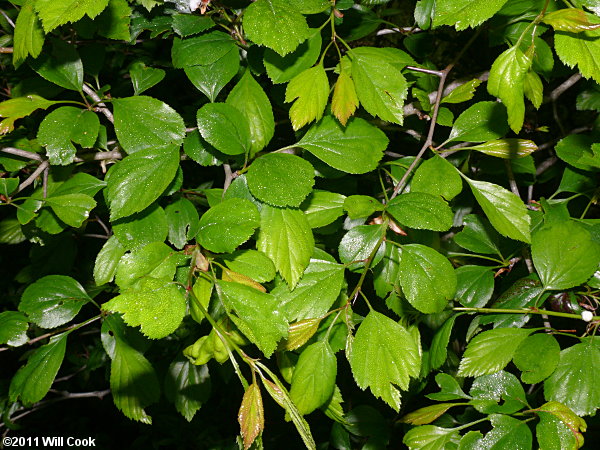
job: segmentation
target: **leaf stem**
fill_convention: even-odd
[[[502,313],[511,314],[536,314],[583,320],[580,314],[568,313],[564,313],[546,310],[542,310],[535,308],[509,309],[495,308],[483,308],[461,307],[455,307],[451,310],[455,311],[474,312],[490,314]],[[600,316],[594,316],[592,320],[596,321],[600,320]]]

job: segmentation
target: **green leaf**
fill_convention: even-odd
[[[353,342],[352,351],[349,358],[353,375],[358,386],[364,390],[367,386],[375,396],[382,399],[398,412],[400,405],[400,393],[394,385],[398,386],[402,390],[407,390],[411,376],[415,378],[419,375],[420,367],[420,346],[416,337],[400,324],[378,312],[371,310],[359,327]],[[377,364],[372,363],[377,360]]]
[[[1,178],[0,181],[0,194],[5,196],[7,197],[18,188],[19,182],[19,178]]]
[[[429,356],[431,368],[435,370],[440,368],[446,361],[447,357],[447,349],[449,342],[451,333],[456,319],[459,315],[453,315],[445,321],[443,325],[438,329],[433,338],[429,352]],[[430,422],[417,423],[420,425]]]
[[[143,210],[155,201],[165,190],[174,178],[179,166],[179,152],[176,146],[143,150],[125,158],[111,167],[106,178],[107,185],[106,192],[112,221],[120,218],[129,216]]]
[[[265,92],[252,76],[250,70],[246,70],[241,79],[231,91],[227,98],[227,103],[238,109],[247,119],[250,126],[251,147],[250,148],[251,154],[254,154],[266,147],[274,135],[275,123],[271,104]]]
[[[54,190],[52,192],[52,196],[55,196],[69,194],[83,194],[92,197],[96,195],[100,190],[106,186],[105,182],[93,176],[83,172],[79,172],[60,185]]]
[[[114,402],[118,409],[128,418],[147,424],[151,424],[153,419],[144,412],[145,407],[158,401],[160,396],[160,387],[156,373],[150,362],[144,357],[142,353],[132,346],[133,342],[128,341],[129,331],[117,316],[107,316],[102,325],[102,342],[111,359],[110,384]]]
[[[279,308],[279,303],[275,297],[270,294],[263,293],[254,288],[237,283],[221,281],[217,285],[220,298],[231,317],[242,333],[260,349],[267,358],[271,356],[279,341],[287,336],[288,330],[288,323],[284,315]]]
[[[371,115],[379,117],[383,120],[399,124],[403,124],[403,108],[409,87],[399,68],[395,67],[387,61],[385,49],[366,47],[361,47],[352,50],[349,54],[352,62],[351,71],[357,94],[361,104]]]
[[[173,41],[173,45],[171,55],[174,68],[184,68],[192,66],[206,66],[214,63],[235,48],[235,41],[226,33],[219,31],[215,31],[196,37],[181,40],[176,38]]]
[[[448,374],[441,372],[436,375],[435,379],[436,383],[441,390],[440,392],[426,395],[427,398],[439,401],[444,401],[462,399],[472,399],[469,395],[465,394],[459,385],[455,378],[454,378]]]
[[[528,243],[531,241],[530,232],[530,217],[527,213],[527,209],[524,203],[516,195],[500,186],[487,182],[474,180],[464,177],[468,183],[477,201],[496,230],[503,235],[513,239]]]
[[[286,90],[285,101],[287,103],[293,102],[289,113],[293,128],[297,130],[306,124],[316,120],[320,120],[323,116],[329,95],[329,83],[326,73],[322,64],[319,64],[302,72],[293,78],[289,83]]]
[[[154,242],[123,256],[120,260],[117,268],[115,280],[117,285],[122,289],[134,287],[138,281],[148,276],[170,282],[175,274],[178,263],[178,254],[165,244],[161,242]]]
[[[540,229],[533,234],[531,250],[533,262],[545,289],[552,290],[562,290],[574,287],[587,281],[598,268],[600,261],[600,245],[594,241],[587,230],[573,221],[550,224]]]
[[[536,433],[540,449],[547,450],[576,449],[583,446],[584,440],[582,432],[587,429],[587,424],[583,419],[574,414],[572,410],[558,402],[550,401],[538,408],[536,412],[541,420],[536,427]]]
[[[304,211],[309,224],[313,228],[319,228],[330,224],[343,214],[343,206],[345,199],[344,195],[332,192],[317,190],[313,190],[302,204],[301,207]]]
[[[542,22],[552,26],[555,31],[559,31],[575,33],[593,30],[600,28],[600,24],[595,16],[588,13],[580,9],[570,8],[565,9],[560,9],[544,15]]]
[[[136,62],[130,67],[129,72],[133,86],[135,95],[137,96],[161,82],[164,78],[166,74],[165,70],[149,67],[148,67],[142,62]]]
[[[320,30],[310,29],[312,36],[296,48],[292,53],[282,56],[270,49],[265,50],[263,62],[268,76],[274,84],[286,83],[302,72],[313,66],[318,59],[321,51],[322,41]]]
[[[211,251],[219,253],[229,253],[234,251],[237,247],[245,242],[251,237],[255,230],[260,224],[260,219],[258,211],[255,205],[248,200],[233,198],[228,199],[209,209],[200,219],[199,230],[197,238],[199,243],[204,247]]]
[[[593,137],[583,134],[574,134],[561,139],[558,143],[555,148],[558,157],[572,166],[585,171],[597,171],[600,167],[600,159],[594,153],[591,148],[595,141]]]
[[[490,267],[470,265],[466,265],[455,269],[457,280],[457,287],[456,298],[463,306],[468,307],[479,308],[483,307],[488,303],[492,296],[494,291],[494,274]]]
[[[187,14],[174,14],[172,17],[172,29],[181,37],[185,37],[205,31],[215,26],[214,22],[210,17]]]
[[[421,192],[437,196],[438,195],[449,201],[459,194],[462,190],[462,181],[455,169],[447,160],[437,155],[421,163],[415,172],[410,185],[411,192]]]
[[[185,126],[182,118],[176,111],[162,101],[146,96],[137,96],[113,100],[115,132],[120,143],[129,155],[144,150],[155,150],[160,147],[175,146],[180,146],[185,136]]]
[[[52,209],[58,218],[68,225],[74,227],[80,227],[82,224],[89,216],[90,211],[96,206],[96,203],[92,197],[84,194],[65,194],[67,195],[53,196],[55,195],[46,198],[46,202]]]
[[[476,447],[492,450],[501,450],[509,448],[517,448],[525,450],[530,450],[532,447],[532,434],[527,423],[506,415],[496,414],[490,416],[491,423],[494,428],[482,438],[478,440]]]
[[[72,320],[79,312],[83,305],[92,300],[81,285],[75,279],[61,275],[49,275],[38,280],[26,288],[22,295],[19,310],[28,315],[30,321],[43,328],[55,328]]]
[[[35,7],[47,33],[61,25],[71,22],[75,22],[81,19],[85,15],[93,19],[107,7],[109,0],[35,0]]]
[[[291,288],[295,287],[302,275],[309,262],[314,249],[314,240],[310,226],[302,211],[294,209],[271,207],[263,204],[261,211],[261,224],[257,242],[257,248],[270,258],[274,263],[278,271]]]
[[[188,78],[194,85],[199,90],[204,93],[213,103],[221,91],[233,78],[239,72],[240,62],[240,57],[237,47],[233,47],[230,51],[212,63],[204,65],[185,66],[184,70]]]
[[[511,159],[522,158],[530,154],[538,149],[537,145],[533,141],[521,139],[516,139],[511,138],[507,139],[500,139],[473,146],[469,146],[468,149],[475,150],[488,155],[506,159]]]
[[[41,54],[38,58],[30,62],[31,67],[41,76],[47,80],[61,87],[72,90],[81,91],[83,83],[83,64],[74,46],[60,40],[52,39],[52,51]]]
[[[591,78],[600,84],[600,30],[595,30],[576,33],[566,32],[560,31],[555,33],[554,45],[557,54],[563,63],[571,68],[577,65],[580,72],[585,78]]]
[[[486,101],[488,102],[479,102],[471,106],[461,114],[455,121],[449,137],[446,142],[457,141],[481,142],[502,137],[508,132],[507,117],[506,109],[502,104]]]
[[[293,51],[312,34],[303,15],[285,0],[257,0],[245,10],[243,23],[246,34],[256,44],[270,48],[283,56]]]
[[[560,355],[560,347],[557,341],[552,335],[544,333],[539,333],[527,337],[520,345],[514,354],[513,361],[517,368],[522,371],[521,377],[522,383],[533,384],[541,382],[553,373],[559,361]]]
[[[490,18],[501,9],[507,0],[491,0],[486,2],[482,2],[478,0],[465,0],[461,1],[451,0],[437,0],[434,9],[433,23],[434,27],[445,25],[453,25],[458,31],[463,30],[469,27],[476,27]]]
[[[424,425],[410,429],[404,436],[402,442],[411,450],[419,450],[423,449],[432,450],[443,450],[447,448],[452,448],[452,445],[458,444],[460,437],[459,433],[454,429],[448,429],[439,427],[432,425]]]
[[[410,303],[421,312],[428,314],[442,311],[455,294],[457,285],[456,276],[451,264],[445,257],[430,247],[418,244],[403,245],[399,270],[399,277],[403,292]]]
[[[251,165],[246,176],[249,188],[253,196],[262,201],[274,206],[284,207],[289,206],[298,207],[311,191],[314,184],[314,168],[309,162],[296,155],[281,153],[270,153],[257,158]]]
[[[478,411],[484,414],[502,413],[503,414],[512,414],[528,406],[525,392],[522,385],[514,375],[505,371],[500,371],[495,373],[478,377],[474,380],[470,391],[471,399],[470,404]]]
[[[48,392],[56,376],[64,358],[66,347],[68,332],[52,336],[49,343],[39,348],[30,354],[26,365],[22,366],[16,373],[11,381],[9,391],[9,402],[15,402],[18,400],[25,405],[31,405],[41,400]]]
[[[272,281],[276,274],[276,270],[272,261],[261,252],[254,250],[240,250],[226,256],[225,261],[226,264],[229,269],[247,276],[260,283]]]
[[[476,376],[492,374],[504,368],[511,360],[521,342],[534,331],[530,329],[514,328],[496,328],[496,329],[485,331],[474,337],[469,343],[461,361],[458,374],[461,376]]]
[[[28,340],[27,332],[29,325],[27,318],[24,314],[16,311],[5,311],[0,314],[0,344],[8,344],[9,346],[16,347],[25,344]]]
[[[126,0],[110,0],[107,8],[100,14],[96,20],[99,28],[97,33],[110,39],[129,41],[131,39],[130,28],[132,9],[129,5]]]
[[[168,239],[177,249],[182,249],[188,241],[192,239],[197,234],[199,227],[199,216],[195,206],[192,202],[183,197],[170,204],[165,208],[165,212],[169,230],[168,233]]]
[[[218,150],[228,155],[234,155],[243,154],[249,152],[252,144],[251,139],[249,122],[241,112],[231,105],[222,103],[214,103],[212,104],[207,104],[198,110],[197,117],[198,128],[203,138]]]
[[[489,93],[500,98],[507,108],[508,116],[508,122],[512,130],[517,133],[521,130],[524,120],[525,106],[523,97],[524,93],[523,81],[532,63],[531,55],[522,52],[519,47],[515,46],[505,51],[496,59],[491,68],[487,86]]]
[[[28,0],[22,7],[16,20],[13,39],[14,43],[13,48],[13,63],[16,68],[30,55],[35,59],[40,55],[44,41],[44,33],[40,23],[34,10],[34,6],[36,2],[32,0]]]
[[[543,85],[541,79],[537,73],[531,70],[526,74],[526,75],[523,81],[524,93],[525,97],[529,99],[536,109],[539,109],[543,102]]]
[[[475,253],[488,254],[496,254],[502,256],[499,248],[500,244],[500,236],[487,220],[479,216],[472,214],[464,216],[463,222],[464,228],[458,233],[454,237],[455,242],[460,246]]]
[[[168,232],[168,222],[164,210],[159,206],[155,204],[143,211],[118,220],[113,222],[113,231],[115,235],[124,248],[128,250],[137,249],[153,242],[163,242],[167,236]]]
[[[344,266],[335,263],[313,259],[304,272],[302,277],[294,289],[290,291],[284,284],[272,291],[280,303],[282,309],[288,319],[298,321],[311,318],[319,318],[326,314],[338,297],[344,280]]]
[[[119,241],[116,236],[111,236],[102,247],[96,258],[94,268],[94,279],[97,286],[99,286],[111,282],[116,272],[119,261],[124,254],[126,250]]]
[[[370,266],[375,266],[383,257],[385,249],[385,244],[383,238],[386,229],[381,225],[360,225],[351,229],[345,234],[340,242],[338,250],[340,261],[348,265],[348,269],[353,270],[359,269],[365,267],[365,262],[378,245],[378,249]]]
[[[450,93],[443,97],[441,103],[451,103],[449,104],[461,103],[472,99],[475,91],[480,84],[481,84],[481,80],[477,79],[473,79],[453,89]]]
[[[320,341],[306,347],[302,352],[295,367],[291,384],[290,392],[290,396],[292,400],[296,405],[301,414],[305,415],[310,413],[324,404],[330,399],[333,394],[337,372],[337,361],[335,355],[327,341]]]
[[[346,210],[349,218],[353,220],[356,219],[369,217],[369,216],[378,211],[383,211],[384,207],[378,200],[372,197],[364,195],[351,195],[344,200],[344,210]]]
[[[8,218],[0,221],[0,244],[9,244],[13,245],[21,243],[25,241],[26,237],[23,232],[21,225],[18,219],[14,218]]]
[[[436,404],[421,408],[402,417],[401,422],[413,425],[420,425],[429,424],[441,416],[452,407],[462,405],[459,403],[443,403],[439,404]]]
[[[296,145],[308,151],[331,167],[349,173],[360,174],[375,170],[388,144],[388,139],[382,131],[362,119],[356,118],[350,120],[346,127],[342,127],[332,116],[325,116],[322,120],[312,126]]]
[[[159,339],[167,336],[175,331],[183,319],[187,308],[185,297],[177,286],[171,282],[146,276],[132,288],[124,290],[122,294],[101,305],[104,311],[122,312],[124,321],[131,326],[139,326],[142,333],[152,339]]]
[[[595,375],[600,368],[600,350],[593,338],[587,338],[583,342],[562,350],[557,368],[553,373],[544,383],[544,395],[547,400],[553,400],[561,403],[572,409],[574,413],[580,416],[585,415],[593,415],[600,406],[600,387],[597,382]]]
[[[206,365],[200,366],[193,365],[190,361],[182,357],[178,357],[169,367],[165,380],[165,394],[168,399],[175,404],[177,411],[189,422],[192,420],[195,414],[208,399],[210,394],[211,384],[210,374]]]
[[[411,191],[398,196],[391,200],[385,210],[390,213],[398,222],[410,228],[431,230],[438,231],[447,231],[452,227],[453,221],[453,212],[446,202],[441,197],[427,193]]]
[[[60,102],[50,101],[45,99],[37,95],[32,94],[25,97],[18,97],[7,100],[0,103],[0,117],[4,117],[7,118],[0,123],[0,135],[9,133],[14,130],[14,122],[18,119],[28,116],[38,109],[45,109]]]

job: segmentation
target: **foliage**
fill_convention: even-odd
[[[600,155],[600,8],[597,1],[513,0],[168,0],[15,0],[0,3],[0,58],[3,99],[0,106],[0,236],[3,293],[0,332],[3,356],[0,411],[9,436],[68,433],[73,429],[98,430],[101,446],[191,448],[400,448],[524,448],[577,449],[600,431],[595,414],[600,407],[599,372],[600,220],[598,214]]]

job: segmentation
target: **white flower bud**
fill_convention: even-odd
[[[591,322],[593,318],[594,317],[592,312],[586,310],[581,313],[581,317],[583,321],[587,322]]]

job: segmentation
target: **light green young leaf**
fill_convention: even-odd
[[[115,405],[128,418],[147,424],[152,424],[152,418],[144,411],[145,407],[158,401],[160,397],[160,385],[155,370],[149,361],[133,345],[138,339],[131,339],[138,337],[127,328],[119,317],[114,315],[108,315],[102,323],[102,342],[107,353],[111,359],[110,385]]]
[[[116,236],[111,236],[102,247],[96,258],[94,268],[94,279],[97,286],[99,286],[111,282],[116,272],[119,261],[124,254],[126,250],[119,241]]]
[[[259,283],[263,283],[273,280],[276,274],[276,270],[274,264],[267,256],[260,252],[255,250],[241,250],[225,256],[225,263],[229,269],[242,274],[251,278]]]
[[[557,223],[553,223],[540,229],[533,234],[531,250],[533,262],[545,289],[552,290],[565,290],[586,282],[598,268],[600,261],[600,245],[593,240],[589,232],[583,227],[572,221]]]
[[[246,70],[241,79],[231,91],[227,98],[227,103],[238,109],[247,119],[250,126],[251,147],[250,148],[251,154],[255,154],[267,146],[274,134],[275,124],[271,104],[265,92],[253,77],[250,70]]]
[[[344,266],[326,261],[312,260],[304,272],[298,284],[291,291],[284,285],[271,291],[277,298],[288,319],[298,321],[313,318],[319,318],[327,313],[339,295],[344,278]]]
[[[458,141],[481,142],[502,137],[508,132],[507,117],[506,108],[500,103],[487,101],[489,102],[479,102],[471,106],[461,114],[455,121],[449,137],[446,142]]]
[[[79,228],[82,224],[89,216],[90,211],[96,206],[96,201],[90,196],[83,194],[66,194],[58,196],[53,195],[46,198],[46,202],[52,209],[58,218],[71,227]]]
[[[556,32],[554,43],[556,52],[563,63],[572,68],[577,65],[580,72],[585,78],[591,78],[600,84],[600,30],[594,30],[577,33],[563,32]]]
[[[424,425],[433,422],[445,413],[452,407],[462,405],[459,403],[440,403],[418,409],[409,413],[402,417],[401,422],[413,425]]]
[[[228,33],[220,31],[215,31],[199,36],[182,40],[177,38],[173,39],[173,45],[171,53],[172,63],[175,68],[184,68],[194,66],[206,66],[214,63],[236,48],[235,42]]]
[[[423,425],[411,429],[404,435],[403,442],[411,450],[419,450],[423,449],[434,450],[442,450],[456,446],[460,440],[460,434],[454,429],[443,428],[432,425]]]
[[[343,206],[344,210],[348,212],[348,216],[351,220],[368,217],[378,211],[383,211],[384,205],[379,201],[371,196],[361,195],[351,195],[344,200]]]
[[[496,328],[491,330],[482,332],[473,338],[469,343],[461,361],[458,374],[461,376],[476,376],[492,374],[504,368],[511,360],[522,341],[534,331],[530,329],[516,328]]]
[[[26,365],[22,366],[16,373],[11,381],[9,391],[9,402],[15,402],[18,400],[25,405],[31,405],[41,400],[48,392],[56,376],[64,358],[66,348],[67,338],[69,331],[52,337],[49,343],[35,350],[29,357]]]
[[[452,104],[457,103],[461,103],[472,99],[475,91],[480,84],[481,84],[481,80],[477,79],[473,79],[459,86],[454,89],[447,95],[442,98],[441,103],[448,103]]]
[[[30,61],[31,67],[41,76],[47,80],[63,88],[81,92],[83,83],[83,64],[74,46],[58,39],[52,39],[52,51],[41,54],[38,58]]]
[[[529,99],[536,109],[539,109],[542,104],[543,100],[543,85],[540,76],[534,71],[530,70],[527,73],[523,81],[524,85],[524,93],[525,97]]]
[[[398,196],[391,200],[387,206],[386,210],[400,223],[410,228],[431,230],[438,231],[447,231],[452,227],[453,221],[453,212],[446,202],[439,196],[421,192],[411,192],[413,191]]]
[[[286,0],[258,0],[250,5],[245,11],[243,23],[245,31],[249,39],[259,45],[268,47],[283,56],[293,51],[312,34],[303,15]]]
[[[29,327],[29,324],[27,318],[23,313],[15,311],[5,311],[0,314],[0,344],[7,344],[12,347],[16,347],[22,345],[28,341],[27,331]]]
[[[435,154],[435,156],[421,163],[415,172],[410,184],[411,192],[422,192],[436,196],[440,196],[449,201],[459,194],[462,190],[462,180],[452,165],[445,159]]]
[[[136,96],[151,88],[161,82],[164,78],[166,74],[164,70],[156,68],[148,67],[142,62],[136,62],[130,67],[129,72],[134,90]]]
[[[171,147],[157,148],[142,150],[125,158],[111,167],[108,172],[106,179],[107,183],[107,198],[111,213],[111,221],[128,216],[143,210],[155,201],[165,190],[174,178],[179,166],[179,152],[178,147],[172,146]]]
[[[256,344],[267,358],[271,356],[279,341],[287,336],[288,330],[288,323],[284,314],[279,308],[279,303],[273,295],[261,292],[254,288],[233,282],[222,281],[216,284],[222,302],[229,314],[240,330],[249,340]]]
[[[132,250],[138,249],[152,242],[163,242],[166,238],[168,234],[168,224],[164,210],[155,203],[143,211],[115,221],[113,223],[113,233],[125,249]]]
[[[185,66],[184,70],[186,75],[195,87],[209,98],[211,102],[214,102],[221,91],[233,78],[239,72],[240,62],[239,50],[233,46],[230,51],[212,63],[204,65]]]
[[[403,124],[403,108],[409,87],[399,68],[395,67],[386,60],[385,50],[367,47],[361,47],[352,50],[349,55],[351,59],[351,72],[357,94],[361,104],[371,115],[379,117],[383,120],[399,124]]]
[[[329,83],[326,73],[322,64],[317,65],[302,72],[291,80],[287,86],[285,98],[286,103],[294,102],[290,109],[289,113],[293,128],[297,130],[306,124],[316,120],[320,120],[323,116],[329,95]]]
[[[7,100],[0,103],[0,117],[6,117],[0,124],[0,135],[9,133],[14,130],[14,122],[18,119],[28,116],[38,109],[45,109],[60,102],[50,101],[45,99],[37,95],[32,94],[25,97],[19,97]]]
[[[400,282],[405,296],[414,307],[423,313],[428,314],[442,311],[455,294],[457,284],[456,275],[449,261],[442,255],[430,247],[418,244],[403,245],[399,269]]]
[[[486,142],[482,144],[466,147],[471,150],[475,150],[488,155],[506,159],[511,159],[522,158],[529,155],[538,149],[537,145],[532,141],[523,139],[508,138],[506,139],[499,139]]]
[[[290,392],[290,396],[292,400],[296,405],[301,414],[305,415],[310,413],[324,404],[330,399],[333,394],[337,372],[337,361],[335,355],[327,341],[319,341],[310,345],[303,350],[294,369]]]
[[[296,155],[281,153],[269,153],[258,158],[251,164],[246,176],[248,186],[253,196],[261,201],[274,206],[284,207],[288,206],[295,207],[299,206],[312,190],[314,183],[314,168],[308,161]]]
[[[61,25],[71,22],[75,22],[81,19],[85,15],[93,19],[107,7],[109,0],[36,0],[34,5],[43,24],[44,29],[47,33]]]
[[[113,100],[115,131],[121,145],[130,154],[143,150],[154,150],[159,147],[180,146],[185,136],[185,126],[182,118],[176,111],[162,101],[146,96],[136,96]]]
[[[18,310],[28,315],[30,321],[43,328],[55,328],[72,320],[79,312],[82,306],[92,300],[81,285],[71,277],[60,275],[50,275],[42,278],[27,287],[23,293]]]
[[[205,140],[219,151],[228,155],[234,155],[243,154],[249,152],[252,144],[250,132],[250,124],[244,115],[234,107],[228,104],[222,103],[207,104],[200,108],[197,113],[197,122],[200,133]]]
[[[558,366],[551,376],[544,383],[544,395],[546,399],[562,403],[568,407],[576,414],[580,416],[587,415],[594,415],[600,406],[600,386],[597,382],[596,375],[600,369],[600,348],[593,338],[586,338],[583,342],[567,348],[561,351]]]
[[[593,30],[600,28],[600,23],[597,17],[586,12],[581,9],[570,8],[556,10],[544,15],[542,22],[552,26],[555,31],[559,31],[576,33]]]
[[[257,242],[257,248],[270,258],[274,263],[278,271],[291,288],[295,287],[302,275],[309,262],[314,249],[314,240],[311,228],[304,214],[301,210],[285,208],[277,208],[263,205],[261,212],[261,218],[260,229]]]
[[[427,398],[438,401],[445,401],[461,399],[472,399],[469,395],[465,394],[454,377],[448,374],[441,372],[435,376],[436,383],[440,389],[440,392],[425,395]]]
[[[247,241],[252,235],[254,231],[260,224],[260,218],[259,213],[255,205],[248,200],[236,198],[230,198],[216,205],[203,214],[200,220],[198,236],[197,237],[199,243],[204,247],[211,251],[219,253],[231,253],[240,245]]]
[[[142,333],[152,339],[159,339],[167,336],[177,329],[184,317],[187,305],[184,295],[176,285],[170,281],[150,277],[146,277],[130,289],[123,290],[121,294],[102,305],[103,310],[108,311],[119,312],[123,314],[123,320],[130,326],[139,326]]]
[[[454,25],[458,31],[463,30],[469,27],[476,27],[490,18],[501,9],[507,0],[491,0],[484,2],[477,0],[464,0],[460,1],[452,0],[437,0],[434,11],[433,22],[434,27],[445,25]]]
[[[468,183],[477,201],[496,230],[503,235],[513,239],[528,243],[531,241],[530,232],[530,217],[527,213],[527,209],[523,202],[513,193],[497,185],[487,182],[472,180],[468,178],[464,177]]]
[[[23,4],[16,21],[13,39],[14,43],[13,48],[13,63],[16,68],[30,55],[34,58],[37,58],[41,52],[44,41],[44,33],[40,23],[34,10],[35,0],[29,0]]]
[[[175,274],[178,261],[177,254],[168,246],[162,242],[153,242],[141,248],[126,254],[120,260],[117,268],[115,280],[117,285],[122,289],[132,287],[143,278],[148,276],[166,281],[171,281]]]
[[[522,371],[521,380],[527,384],[535,384],[541,382],[553,373],[560,359],[560,346],[557,341],[552,335],[545,333],[537,333],[526,338],[517,349],[513,357],[513,361],[517,368]]]
[[[301,148],[305,149],[324,162],[334,168],[348,173],[359,174],[365,173],[375,169],[383,155],[384,151],[387,147],[389,140],[381,130],[362,119],[356,118],[350,120],[346,127],[342,127],[332,116],[325,116],[322,120],[312,126],[297,144]]]
[[[304,211],[311,228],[316,228],[326,226],[333,222],[339,217],[343,215],[343,207],[346,196],[332,192],[317,190],[313,190],[302,204],[301,207]]]
[[[400,405],[400,393],[396,387],[397,386],[402,390],[407,390],[411,376],[415,378],[419,375],[421,362],[420,346],[415,336],[400,324],[380,313],[371,310],[359,327],[353,342],[350,364],[356,382],[361,389],[368,387],[375,396],[382,399],[398,412]],[[373,361],[379,362],[375,365]]]
[[[524,100],[524,79],[530,68],[532,63],[531,55],[523,53],[518,46],[514,46],[505,51],[496,59],[491,68],[487,86],[488,90],[490,94],[500,98],[506,106],[508,114],[508,122],[512,130],[517,133],[521,130],[524,120],[525,107]]]

